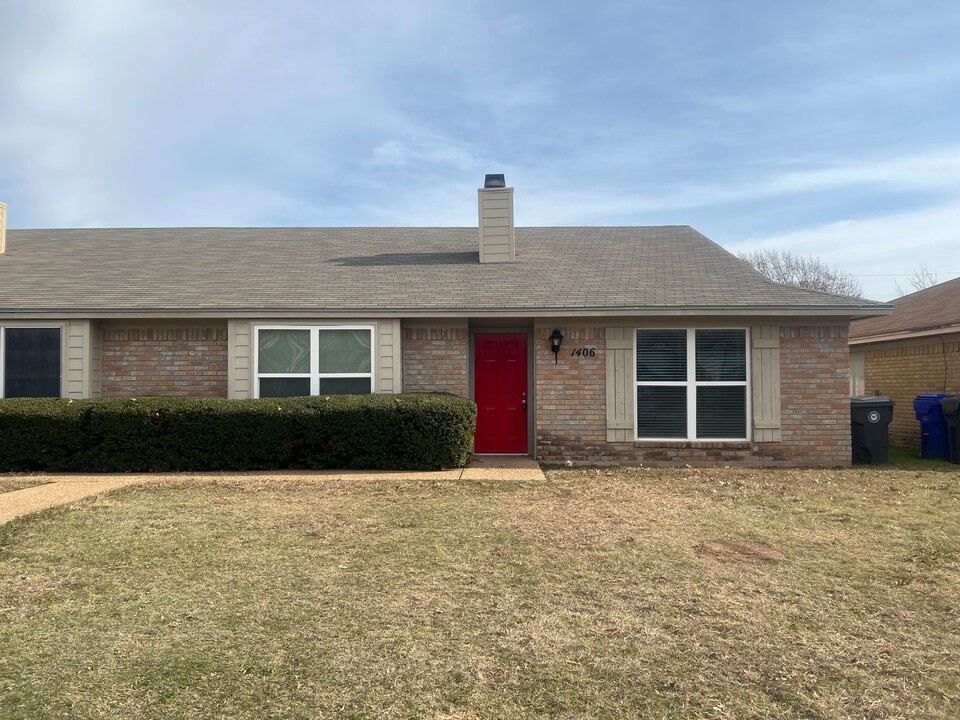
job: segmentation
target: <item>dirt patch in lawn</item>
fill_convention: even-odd
[[[695,548],[699,555],[713,558],[722,562],[748,562],[777,563],[786,559],[783,554],[768,544],[756,542],[723,540],[715,540],[701,543]]]

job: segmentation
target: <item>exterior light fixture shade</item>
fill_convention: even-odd
[[[564,337],[559,328],[555,328],[549,338],[551,345],[551,350],[555,356],[555,364],[557,364],[561,345]]]

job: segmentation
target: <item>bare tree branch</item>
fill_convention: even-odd
[[[831,267],[822,260],[811,255],[805,257],[794,254],[788,251],[772,250],[764,250],[740,254],[740,258],[775,282],[840,295],[858,297],[863,293],[862,285],[852,274]]]
[[[925,264],[921,264],[919,270],[915,271],[908,279],[906,285],[901,285],[899,281],[894,281],[899,297],[928,288],[938,284],[938,274],[929,270]]]

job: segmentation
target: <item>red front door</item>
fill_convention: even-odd
[[[475,449],[476,453],[528,453],[527,430],[528,426],[527,389],[528,372],[527,363],[527,335],[523,333],[478,333],[474,335],[475,358],[475,399],[478,409]]]

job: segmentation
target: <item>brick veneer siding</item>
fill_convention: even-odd
[[[738,463],[834,466],[850,465],[849,374],[847,327],[782,327],[780,352],[782,431],[782,443],[729,443],[707,442],[688,443],[640,442],[612,443],[606,442],[605,348],[604,327],[562,327],[565,347],[596,346],[596,357],[571,357],[569,352],[561,352],[556,365],[547,339],[553,328],[537,328],[535,344],[537,425],[537,457],[545,461]]]
[[[951,335],[916,341],[898,341],[866,346],[853,346],[852,350],[864,352],[865,391],[870,395],[877,391],[892,398],[895,402],[893,420],[890,426],[890,440],[892,444],[916,448],[920,447],[920,427],[913,408],[913,398],[922,393],[935,393],[960,394],[960,335]]]
[[[462,326],[430,327],[408,327],[403,329],[403,388],[405,392],[447,392],[462,396],[468,396],[468,328],[464,323]]]
[[[781,355],[780,360],[781,390],[782,441],[779,451],[770,457],[800,464],[849,465],[851,461],[848,327],[781,327]]]
[[[189,327],[146,326],[128,327],[105,327],[102,331],[102,396],[148,395],[161,396],[227,397],[228,355],[226,324],[219,326]]]
[[[535,330],[534,348],[535,364],[537,457],[546,461],[579,460],[620,460],[621,444],[607,444],[606,439],[605,348],[604,328],[598,327],[577,327],[565,326],[560,328],[564,336],[560,352],[556,359],[550,348],[549,338],[553,327],[540,327]],[[571,356],[571,349],[581,346],[596,346],[597,354],[592,357]]]

